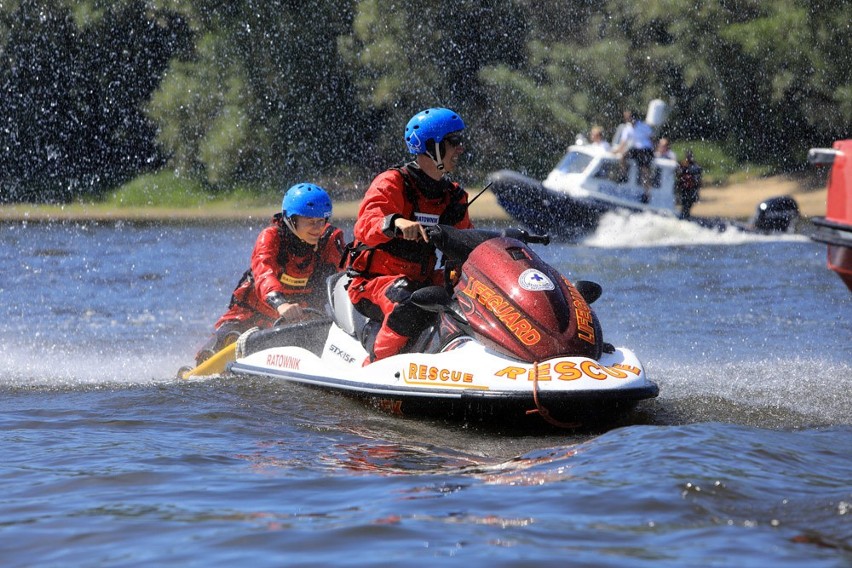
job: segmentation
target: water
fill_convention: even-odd
[[[0,432],[1,438],[0,557],[4,566],[260,566],[461,565],[528,566],[852,566],[852,295],[824,265],[825,249],[800,237],[760,237],[715,233],[670,220],[612,217],[584,246],[557,244],[535,249],[570,277],[602,282],[605,293],[595,305],[608,341],[634,348],[661,389],[660,398],[643,404],[621,425],[603,433],[511,433],[386,416],[338,396],[259,379],[182,381],[173,377],[204,339],[245,267],[259,225],[0,224]]]

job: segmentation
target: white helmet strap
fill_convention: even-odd
[[[291,216],[288,216],[285,211],[283,215],[282,215],[284,223],[291,232],[292,233],[297,236],[296,229],[291,219]]]
[[[434,153],[426,151],[428,156],[432,159],[436,166],[439,171],[444,171],[443,157],[441,153],[441,145],[439,142],[433,141],[434,147]]]

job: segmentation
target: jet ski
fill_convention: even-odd
[[[544,421],[554,426],[569,427],[600,425],[627,415],[641,400],[657,397],[658,386],[648,378],[641,362],[631,350],[607,343],[592,304],[602,293],[601,285],[588,281],[571,282],[538,256],[529,244],[547,244],[550,238],[511,228],[500,231],[472,229],[462,230],[436,224],[427,233],[443,256],[445,285],[427,287],[414,292],[412,301],[435,316],[432,324],[403,353],[364,365],[379,325],[354,309],[346,290],[351,277],[343,272],[329,277],[327,315],[310,321],[245,332],[225,353],[214,356],[214,366],[182,373],[188,379],[224,365],[230,375],[260,377],[314,387],[360,399],[376,409],[402,416],[426,417],[471,423],[494,422],[504,425],[541,425]]]

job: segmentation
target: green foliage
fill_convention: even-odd
[[[119,207],[155,207],[176,208],[214,206],[218,204],[227,204],[241,206],[277,206],[281,199],[279,191],[266,191],[260,188],[243,186],[239,186],[215,192],[211,192],[199,181],[190,177],[179,175],[173,170],[167,169],[154,173],[141,175],[104,196],[103,203]]]
[[[534,0],[392,3],[375,0],[25,0],[0,3],[0,79],[5,95],[0,101],[1,200],[63,201],[121,186],[121,202],[181,201],[204,203],[241,187],[280,189],[300,180],[332,180],[340,194],[357,194],[375,173],[404,159],[402,127],[416,111],[440,105],[456,109],[468,123],[468,160],[458,177],[474,183],[489,171],[508,167],[542,177],[578,134],[599,123],[611,137],[625,108],[644,110],[652,98],[669,103],[671,115],[658,134],[674,141],[701,140],[694,149],[710,180],[723,180],[738,170],[793,169],[803,166],[806,148],[849,136],[852,119],[852,55],[849,0],[648,0]],[[162,169],[169,173],[139,178],[147,189],[121,184],[131,177]]]
[[[723,144],[706,140],[704,141],[683,141],[672,144],[672,149],[676,154],[679,160],[684,158],[688,149],[692,151],[696,161],[703,168],[703,182],[707,185],[719,185],[744,181],[746,179],[764,176],[772,173],[772,167],[765,165],[741,162],[735,156],[728,152]]]
[[[159,124],[158,139],[169,154],[171,167],[186,175],[201,180],[215,188],[239,178],[238,173],[249,165],[245,162],[252,156],[252,145],[247,143],[251,129],[244,105],[246,80],[241,66],[231,62],[227,56],[229,47],[218,36],[208,34],[199,41],[197,57],[192,61],[173,61],[170,69],[148,105],[148,115]]]
[[[524,58],[525,22],[522,10],[512,3],[496,3],[484,0],[463,0],[449,5],[435,0],[413,3],[388,3],[375,0],[364,0],[358,4],[350,33],[337,40],[347,71],[353,77],[359,109],[370,119],[369,135],[364,137],[374,148],[377,169],[396,163],[406,156],[402,136],[404,125],[418,111],[432,107],[449,107],[461,114],[469,128],[470,149],[477,162],[493,164],[492,158],[502,152],[491,144],[496,140],[509,142],[512,133],[494,137],[491,124],[495,110],[489,84],[483,84],[480,70],[491,65],[505,65],[513,68],[522,64]]]
[[[541,177],[551,169],[574,139],[574,134],[582,131],[584,124],[556,95],[549,97],[541,96],[543,89],[531,79],[502,66],[481,71],[481,78],[488,87],[489,103],[496,111],[491,114],[489,128],[480,138],[490,152],[484,151],[486,163],[523,171],[529,175]],[[514,107],[514,111],[502,110]]]
[[[358,157],[357,152],[344,150],[362,149],[355,138],[365,130],[355,111],[349,80],[337,51],[337,37],[350,29],[352,11],[347,2],[312,2],[304,6],[292,3],[240,1],[224,3],[207,0],[185,1],[181,6],[201,36],[194,59],[175,61],[147,109],[160,128],[159,140],[171,153],[171,165],[201,179],[217,190],[236,182],[268,184],[272,180],[301,179]]]
[[[107,196],[106,202],[119,207],[155,206],[160,207],[182,207],[199,206],[209,202],[214,198],[205,190],[201,183],[191,178],[177,175],[171,170],[164,170],[153,174],[144,174],[121,186]]]
[[[65,201],[79,195],[93,195],[162,162],[154,141],[154,127],[140,111],[172,55],[180,50],[189,34],[172,12],[147,11],[140,0],[127,0],[117,3],[30,1],[0,4],[0,49],[4,54],[0,68],[0,82],[5,90],[0,101],[0,145],[4,150],[4,159],[0,164],[0,184],[16,189],[15,195],[2,195],[3,200]]]

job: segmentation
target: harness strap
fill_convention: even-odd
[[[345,267],[349,276],[360,276],[369,278],[381,275],[370,271],[375,250],[383,251],[406,262],[420,264],[420,274],[424,277],[429,273],[430,261],[434,253],[434,246],[428,243],[391,239],[390,241],[374,246],[369,246],[356,241],[348,242],[339,268]],[[463,202],[464,192],[460,187],[451,186],[448,203],[438,220],[440,224],[455,225],[463,219],[468,205]],[[403,183],[403,192],[406,200],[415,212],[420,209],[421,194],[417,189],[414,176],[405,165],[391,168],[399,173]],[[357,269],[356,262],[360,265]]]

